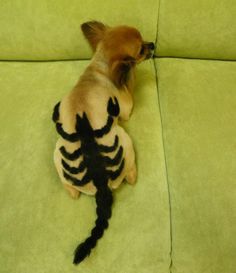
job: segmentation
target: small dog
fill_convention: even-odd
[[[97,21],[91,21],[81,25],[82,32],[88,41],[94,52],[91,62],[72,91],[67,95],[54,107],[53,118],[60,137],[57,142],[54,157],[55,166],[65,188],[73,198],[77,198],[81,192],[95,196],[97,207],[97,219],[89,237],[76,248],[74,259],[74,264],[80,263],[91,251],[108,226],[108,221],[111,216],[111,207],[113,202],[112,189],[117,189],[124,179],[130,184],[134,184],[136,179],[136,169],[134,148],[130,137],[118,123],[119,119],[128,120],[132,112],[133,102],[134,70],[137,64],[151,57],[154,49],[154,44],[150,42],[144,42],[138,30],[127,26],[109,27]]]

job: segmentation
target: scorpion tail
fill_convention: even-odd
[[[112,212],[111,211],[113,200],[112,192],[111,191],[107,185],[103,188],[98,189],[96,195],[95,195],[97,207],[96,211],[97,215],[97,218],[95,223],[95,227],[92,229],[91,234],[86,240],[77,247],[74,253],[74,259],[73,263],[78,264],[85,259],[89,255],[91,251],[96,245],[98,240],[102,237],[105,230],[108,226],[108,221],[111,216]]]

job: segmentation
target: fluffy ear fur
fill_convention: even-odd
[[[120,59],[112,62],[110,72],[110,78],[119,90],[121,88],[128,83],[131,69],[135,66],[136,61],[133,57],[128,56],[121,58]]]
[[[86,38],[94,51],[96,50],[97,45],[99,42],[103,37],[107,27],[102,23],[97,21],[92,21],[81,24],[81,28],[83,33]]]

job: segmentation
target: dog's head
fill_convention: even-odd
[[[94,52],[98,51],[103,54],[104,59],[107,63],[109,67],[110,76],[112,80],[118,88],[122,88],[122,86],[126,85],[129,79],[130,72],[136,65],[144,60],[152,57],[152,53],[154,49],[154,44],[151,42],[147,42],[143,41],[142,37],[139,31],[133,27],[123,26],[114,27],[112,28],[104,25],[103,23],[95,21],[90,21],[92,22],[87,22],[81,25],[81,28],[85,36],[89,42]]]

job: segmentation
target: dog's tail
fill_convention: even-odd
[[[97,242],[103,235],[104,231],[108,226],[108,221],[111,216],[112,212],[112,208],[113,198],[112,193],[108,186],[109,185],[104,185],[104,187],[102,188],[98,188],[95,197],[96,198],[97,210],[96,208],[97,218],[95,223],[95,227],[92,229],[90,237],[89,237],[75,249],[74,258],[73,264],[78,264],[82,261],[90,254],[91,250],[95,247]]]

